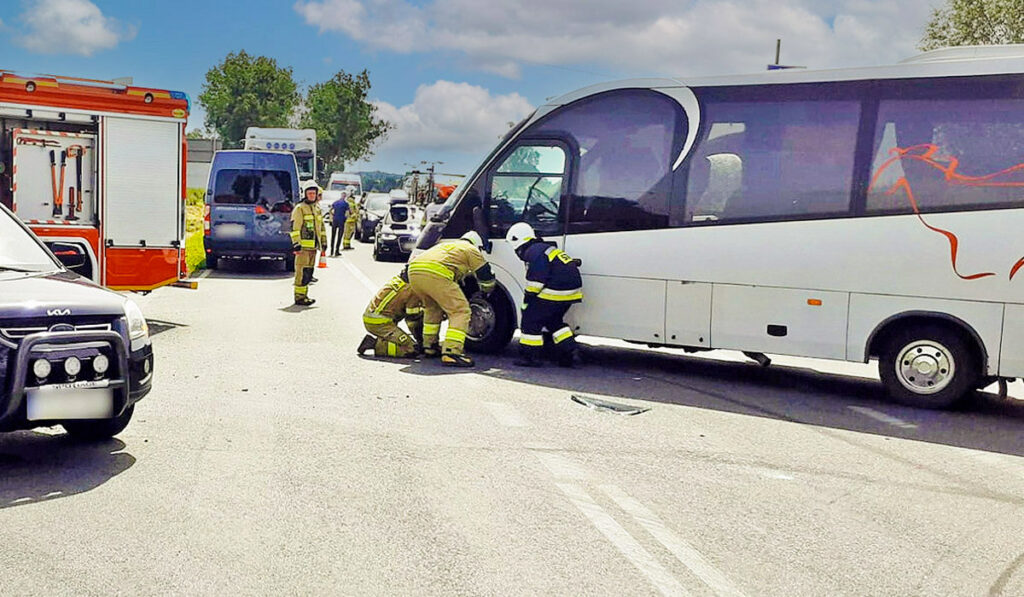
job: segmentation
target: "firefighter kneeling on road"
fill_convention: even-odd
[[[364,326],[369,333],[358,346],[357,353],[361,354],[372,349],[376,357],[413,357],[419,354],[422,341],[422,328],[423,310],[421,301],[408,282],[401,276],[395,276],[376,293],[364,312],[363,317]],[[404,318],[412,336],[404,332],[397,324]]]
[[[544,347],[544,331],[552,334],[557,362],[561,366],[571,367],[576,357],[577,348],[572,329],[564,323],[564,318],[571,305],[581,302],[583,298],[581,276],[579,270],[580,260],[572,258],[552,243],[546,242],[537,236],[529,224],[521,222],[511,226],[505,238],[526,265],[526,286],[521,321],[520,350],[521,356],[516,365],[532,367],[543,366],[540,357]]]
[[[491,293],[496,283],[490,267],[482,253],[483,242],[479,234],[471,231],[466,233],[458,240],[439,243],[413,259],[407,268],[409,282],[415,292],[422,299],[424,310],[423,331],[425,356],[441,356],[441,363],[447,366],[464,367],[474,367],[474,361],[464,353],[464,345],[471,318],[470,306],[460,285],[465,277],[474,276],[482,293]],[[443,346],[438,348],[440,325],[443,314],[447,314],[449,322]]]
[[[320,195],[320,188],[314,181],[308,181],[302,186],[303,200],[291,211],[292,229],[290,235],[295,255],[294,304],[300,306],[310,306],[316,302],[308,297],[308,287],[313,279],[313,273],[317,258],[317,250],[325,251],[327,240],[320,211],[316,204]]]

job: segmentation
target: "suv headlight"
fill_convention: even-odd
[[[129,299],[124,302],[124,308],[125,314],[128,324],[129,336],[132,341],[142,339],[148,336],[148,325],[142,312],[138,305],[133,301]]]

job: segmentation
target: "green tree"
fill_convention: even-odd
[[[356,76],[341,70],[329,80],[312,86],[308,91],[305,102],[305,111],[301,118],[301,128],[314,128],[317,133],[318,154],[326,162],[325,177],[333,170],[343,170],[346,163],[353,162],[372,155],[372,148],[375,143],[383,140],[394,125],[376,117],[376,107],[367,100],[370,84],[368,72],[364,70]]]
[[[240,146],[246,129],[250,126],[273,127],[286,127],[289,123],[289,118],[300,101],[300,95],[291,68],[279,67],[274,59],[263,56],[252,56],[242,50],[236,53],[229,53],[222,62],[208,71],[204,85],[198,99],[206,111],[205,128],[218,132],[226,147]]]
[[[207,138],[207,134],[203,131],[197,128],[195,128],[187,132],[186,137],[189,139],[200,139]]]
[[[926,26],[924,35],[919,44],[920,50],[929,50],[949,46],[1009,44],[1024,43],[1024,0],[947,0],[947,4],[943,7],[933,9],[931,17]]]

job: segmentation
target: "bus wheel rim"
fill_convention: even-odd
[[[470,301],[471,313],[470,328],[467,335],[470,339],[477,341],[481,340],[490,334],[494,329],[496,325],[496,314],[491,304],[485,300],[475,298]]]
[[[899,382],[908,390],[917,394],[931,395],[940,392],[949,386],[955,376],[955,361],[951,351],[941,343],[929,340],[922,340],[908,344],[900,350],[894,364]]]

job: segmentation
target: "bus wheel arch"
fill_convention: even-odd
[[[492,354],[501,352],[510,342],[517,327],[516,312],[508,291],[499,283],[488,296],[479,292],[473,283],[471,288],[466,288],[466,293],[471,306],[472,318],[466,342],[468,349],[475,352]]]
[[[965,399],[983,377],[987,354],[983,343],[975,330],[963,320],[944,314],[923,312],[919,313],[906,313],[891,317],[878,326],[868,341],[868,354],[878,357],[879,375],[888,393],[894,400],[911,406],[929,408],[947,408]]]

